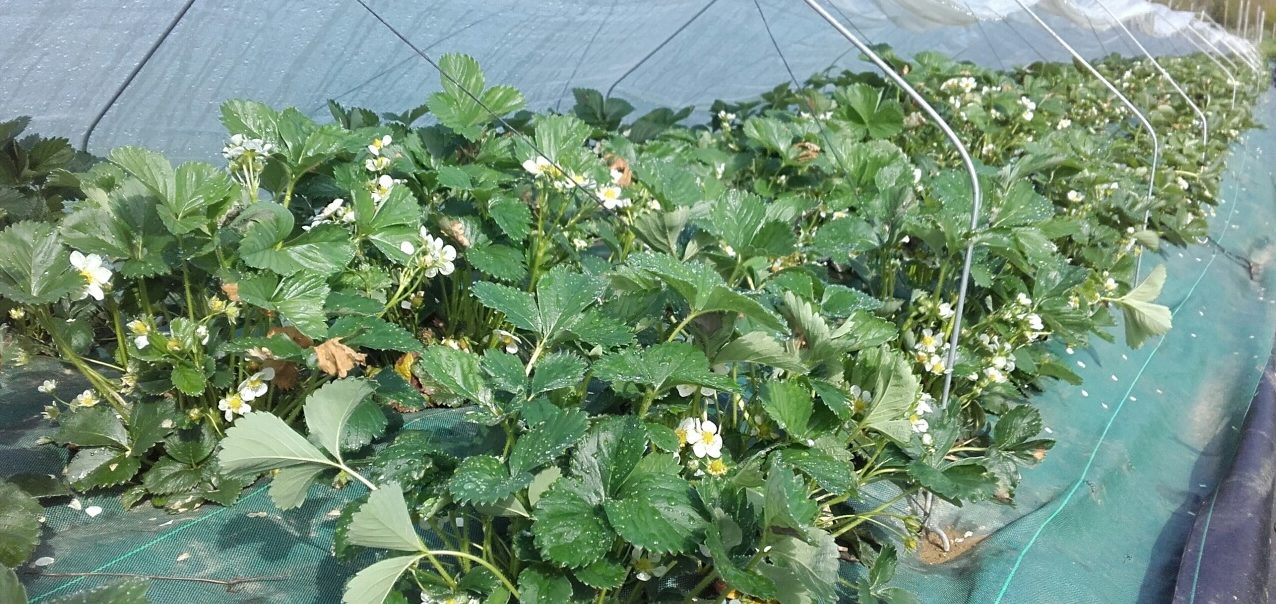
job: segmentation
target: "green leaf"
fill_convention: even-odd
[[[573,571],[574,576],[582,583],[596,589],[615,589],[622,585],[628,573],[628,568],[619,563],[605,558]]]
[[[614,496],[619,493],[622,486],[647,449],[647,430],[635,417],[619,416],[598,422],[573,453],[571,467],[573,475],[580,479],[583,486],[582,495],[593,504],[601,503],[604,498]]]
[[[528,567],[521,572],[518,579],[519,599],[520,604],[562,604],[568,602],[572,595],[572,586],[567,577],[548,571],[543,571],[536,568]]]
[[[202,478],[203,470],[199,468],[193,468],[170,458],[160,458],[143,476],[143,484],[150,493],[158,495],[165,495],[186,493],[194,489],[199,483]]]
[[[601,93],[597,90],[581,88],[574,88],[572,92],[576,102],[573,111],[575,115],[594,128],[605,130],[617,130],[623,118],[634,110],[633,106],[623,99],[613,98],[604,99]]]
[[[277,313],[290,322],[307,337],[326,338],[328,329],[324,307],[330,290],[323,276],[303,272],[281,279],[274,275],[262,274],[239,283],[239,295],[245,303]]]
[[[836,457],[829,452],[816,448],[791,448],[783,450],[783,460],[815,481],[822,488],[835,495],[842,495],[855,487],[854,461],[844,449],[832,449],[832,451],[844,454]]]
[[[492,379],[492,385],[496,388],[513,394],[522,399],[527,399],[527,378],[524,372],[524,366],[517,356],[493,349],[485,352],[480,363],[483,369]]]
[[[1150,338],[1168,333],[1172,326],[1172,314],[1168,307],[1154,302],[1160,294],[1166,280],[1167,272],[1163,264],[1154,269],[1143,282],[1123,296],[1112,300],[1123,309],[1126,343],[1133,348],[1138,348]]]
[[[482,304],[505,315],[507,321],[521,329],[533,332],[539,332],[540,321],[539,310],[534,297],[530,294],[512,287],[488,282],[479,282],[474,284],[472,291]]]
[[[684,262],[664,254],[641,253],[630,256],[629,265],[657,277],[686,300],[693,313],[728,312],[743,314],[763,326],[779,331],[786,327],[777,315],[758,302],[731,289],[714,269],[699,261]]]
[[[521,250],[505,245],[485,243],[473,245],[466,253],[466,260],[473,266],[485,274],[503,281],[518,282],[526,279],[528,275],[524,254]]]
[[[342,604],[383,604],[403,573],[425,556],[419,554],[385,559],[366,567],[348,581],[342,599]]]
[[[819,507],[817,503],[809,498],[807,487],[799,477],[776,457],[773,457],[768,470],[764,493],[765,503],[763,508],[766,526],[793,529],[801,529],[810,525],[818,511]]]
[[[426,548],[416,531],[400,486],[394,482],[383,485],[370,493],[366,502],[355,512],[347,529],[347,538],[350,543],[362,546],[408,552],[422,551]]]
[[[7,567],[0,566],[0,601],[21,604],[28,602],[27,595],[24,587],[12,569]]]
[[[472,353],[443,346],[431,346],[423,353],[418,361],[418,365],[430,379],[452,394],[485,406],[492,404],[492,392],[484,382],[480,368],[479,357]]]
[[[126,428],[114,410],[103,404],[92,407],[76,409],[62,416],[55,440],[63,444],[71,444],[81,447],[107,447],[128,448],[130,442]]]
[[[762,406],[767,413],[780,427],[796,439],[805,440],[808,435],[808,427],[814,408],[814,404],[809,389],[800,383],[791,381],[773,381],[766,384],[762,398]]]
[[[738,391],[738,385],[727,376],[714,373],[709,369],[708,360],[700,350],[687,343],[675,342],[659,344],[648,348],[635,347],[605,356],[593,365],[594,373],[597,378],[610,383],[624,382],[650,386],[660,392],[677,385],[694,385],[721,390]]]
[[[174,367],[171,373],[171,380],[174,386],[184,394],[193,396],[198,395],[203,393],[207,384],[205,375],[202,369],[193,366],[184,362],[178,362]]]
[[[48,604],[150,604],[146,594],[149,588],[149,582],[143,579],[130,579],[100,587],[80,591],[70,595],[53,599],[47,600]]]
[[[814,254],[822,258],[827,258],[839,263],[846,263],[848,258],[878,248],[881,244],[878,233],[870,223],[858,217],[844,217],[834,219],[821,225],[811,240],[810,249]]]
[[[174,198],[176,193],[175,174],[170,163],[162,154],[138,147],[125,146],[113,149],[107,159],[117,165],[136,178],[162,201]]]
[[[595,505],[586,500],[580,493],[581,484],[569,479],[558,479],[545,493],[536,504],[532,532],[537,546],[549,561],[570,568],[580,568],[601,560],[611,549],[615,536]]]
[[[482,133],[481,126],[507,113],[520,109],[525,101],[520,93],[511,87],[501,86],[485,89],[485,77],[475,58],[460,54],[450,53],[442,56],[439,61],[443,91],[432,95],[427,102],[431,112],[438,118],[439,122],[471,141],[477,141]]]
[[[592,308],[583,313],[567,327],[567,331],[577,339],[588,344],[606,349],[610,349],[631,344],[635,341],[631,328],[623,322],[605,314],[597,308]]]
[[[520,243],[525,240],[531,229],[532,214],[526,203],[516,198],[504,195],[497,195],[492,198],[488,206],[489,214],[503,232],[512,240]]]
[[[134,477],[140,468],[140,460],[123,452],[104,447],[93,447],[79,450],[68,464],[64,472],[71,485],[79,491],[86,491],[97,488],[120,485]]]
[[[221,106],[221,122],[231,134],[243,134],[253,138],[260,138],[274,143],[278,140],[277,129],[278,113],[272,108],[260,102],[238,99],[232,99],[224,102]]]
[[[693,550],[698,544],[697,535],[704,529],[705,521],[696,510],[690,485],[678,475],[681,467],[669,454],[654,454],[646,456],[635,466],[617,494],[618,498],[605,501],[604,506],[608,520],[615,531],[628,542],[651,552],[666,553],[682,553]]]
[[[182,463],[190,465],[200,465],[215,449],[218,441],[206,424],[199,427],[181,430],[171,434],[165,438],[165,454]]]
[[[530,472],[553,461],[585,436],[589,424],[587,415],[578,409],[559,409],[555,412],[534,425],[516,441],[509,457],[510,473],[516,476],[525,472]]]
[[[875,359],[878,368],[876,382],[872,391],[875,398],[862,423],[865,427],[875,429],[898,441],[907,442],[911,436],[910,427],[906,417],[918,397],[919,381],[912,373],[910,365],[901,355],[882,348],[864,353],[870,359]]]
[[[385,350],[421,353],[425,348],[410,331],[401,326],[372,316],[345,316],[336,320],[329,329],[329,338],[341,337],[344,343],[352,347],[366,348],[376,350]]]
[[[344,379],[327,383],[310,394],[307,398],[303,411],[307,427],[319,444],[338,460],[342,459],[342,443],[347,425],[359,404],[373,392],[373,388],[367,381],[355,379]]]
[[[489,455],[477,455],[465,459],[457,468],[449,482],[449,490],[457,501],[463,503],[494,504],[529,485],[532,479],[530,474],[522,473],[512,476],[501,461],[497,458]]]
[[[783,157],[788,157],[795,133],[785,123],[773,118],[765,117],[749,117],[743,125],[743,131],[746,137],[768,150]]]
[[[798,374],[806,373],[806,369],[798,356],[790,352],[774,337],[762,331],[754,331],[745,334],[727,344],[714,356],[713,363],[718,364],[737,362],[750,362],[786,370]]]
[[[43,509],[35,498],[8,482],[0,482],[0,564],[15,567],[21,565],[30,557],[39,541],[39,535],[41,528],[40,518],[43,513]]]
[[[977,463],[964,463],[952,464],[942,469],[931,466],[918,459],[908,466],[908,474],[925,488],[948,501],[958,505],[986,500],[995,494],[997,486],[996,476]]]
[[[569,352],[556,352],[545,356],[535,364],[535,371],[531,377],[529,397],[545,392],[579,385],[585,374],[586,364],[579,356]]]
[[[872,139],[888,139],[900,133],[903,128],[904,113],[898,101],[886,98],[884,90],[867,84],[857,83],[844,88],[840,88],[834,93],[840,105],[846,107],[847,122]]]
[[[32,222],[18,222],[0,232],[0,256],[6,260],[0,265],[0,295],[19,304],[47,304],[55,302],[72,293],[82,291],[86,282],[69,262],[70,255],[63,247],[52,225]]]
[[[705,545],[714,563],[714,568],[729,587],[744,592],[757,598],[768,600],[776,598],[776,586],[772,580],[740,565],[730,556],[727,545],[724,541],[723,535],[729,533],[739,534],[740,530],[739,526],[719,510],[716,514],[714,529],[706,531]]]
[[[384,435],[389,424],[389,420],[383,410],[374,400],[369,398],[364,400],[356,406],[347,423],[342,437],[341,448],[346,451],[355,451],[369,445],[374,440]]]
[[[153,446],[165,438],[172,430],[179,418],[174,401],[157,400],[159,401],[141,401],[134,403],[128,424],[129,437],[132,450],[139,455],[143,455]]]
[[[725,242],[744,260],[757,256],[772,257],[786,256],[794,251],[797,241],[791,226],[768,217],[766,206],[758,196],[732,189],[724,196],[714,201],[710,207],[708,215],[696,223],[702,228]]]
[[[330,275],[346,268],[354,256],[355,251],[349,234],[344,227],[332,224],[319,225],[289,240],[294,227],[294,218],[290,211],[272,202],[259,202],[246,209],[239,221],[248,225],[240,242],[240,254],[245,263],[251,267],[270,270],[283,276],[291,275],[303,270],[311,271],[321,275]]]
[[[772,542],[772,548],[768,555],[771,563],[759,565],[758,572],[772,580],[777,588],[777,600],[782,604],[811,604],[836,601],[839,566],[838,548],[832,536],[826,532],[812,528],[800,530],[801,537],[790,535],[781,535]]]

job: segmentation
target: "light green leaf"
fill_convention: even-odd
[[[730,342],[717,352],[713,360],[716,365],[735,362],[750,362],[786,370],[800,375],[807,372],[799,357],[785,348],[783,344],[764,331],[754,331],[745,334]]]
[[[528,277],[524,254],[521,250],[505,245],[484,243],[475,245],[466,251],[466,260],[474,267],[483,273],[499,280],[510,282],[520,282]]]
[[[271,480],[268,493],[275,506],[281,510],[288,510],[300,507],[304,502],[310,487],[320,474],[330,468],[320,465],[301,465],[278,469]]]
[[[841,495],[855,487],[854,461],[845,449],[831,448],[824,450],[817,448],[799,448],[795,447],[783,450],[783,460],[812,479],[830,494]]]
[[[294,218],[288,210],[279,205],[269,202],[260,202],[248,209],[240,220],[246,222],[248,226],[240,243],[240,253],[246,265],[256,268],[267,269],[284,276],[291,275],[302,270],[311,271],[321,275],[329,275],[346,268],[354,256],[354,248],[348,232],[341,226],[329,224],[318,226],[292,239],[288,239],[294,227]]]
[[[601,503],[605,498],[617,495],[625,481],[647,449],[647,430],[635,417],[618,416],[595,424],[583,442],[574,450],[570,465],[573,475],[582,482],[581,494],[592,504]]]
[[[342,460],[341,447],[346,426],[358,405],[372,393],[374,389],[367,381],[355,379],[344,379],[327,383],[310,394],[307,398],[303,411],[307,427],[319,444],[338,460]]]
[[[504,195],[497,195],[492,198],[488,206],[488,213],[505,234],[512,240],[516,242],[523,242],[529,233],[532,216],[531,212],[526,203],[516,198]]]
[[[807,528],[800,531],[801,538],[791,535],[782,535],[774,540],[768,556],[770,563],[759,565],[758,572],[772,580],[777,588],[777,598],[780,604],[811,604],[836,601],[838,597],[836,588],[839,569],[839,559],[838,548],[832,536],[826,532],[815,528]]]
[[[162,200],[172,199],[175,195],[175,174],[171,164],[163,155],[140,147],[125,146],[113,149],[108,156],[108,160],[117,165],[136,178],[158,197]]]
[[[424,551],[425,546],[416,531],[400,486],[394,482],[384,485],[369,494],[367,502],[360,506],[353,516],[347,530],[347,538],[350,543],[367,547],[380,548],[408,552]]]
[[[1172,314],[1168,307],[1154,302],[1161,292],[1167,276],[1165,265],[1160,265],[1153,270],[1144,281],[1125,295],[1112,300],[1121,307],[1125,318],[1125,333],[1127,344],[1134,348],[1138,348],[1150,338],[1168,333],[1172,326]]]
[[[19,304],[47,304],[58,301],[65,296],[84,290],[85,281],[70,263],[68,251],[64,249],[52,225],[33,222],[18,222],[0,232],[0,257],[5,260],[0,266],[0,295]]]
[[[371,565],[358,572],[347,584],[342,599],[342,604],[384,604],[388,596],[404,572],[418,562],[425,555],[419,554],[385,559]]]
[[[773,456],[767,472],[764,494],[765,503],[763,507],[765,526],[770,527],[779,527],[799,530],[810,525],[818,512],[819,504],[809,498],[807,487],[799,477],[786,465],[777,456]]]
[[[335,466],[321,451],[272,413],[255,411],[238,418],[227,431],[218,454],[218,461],[221,468],[233,476],[253,477],[271,470],[314,464]]]
[[[919,381],[912,373],[910,364],[897,353],[881,348],[864,353],[866,364],[877,366],[877,377],[873,391],[875,399],[862,422],[863,426],[877,430],[899,441],[908,441],[911,435],[909,424],[905,417],[918,398]]]
[[[475,58],[460,54],[450,53],[442,56],[439,61],[443,91],[434,94],[427,101],[430,110],[438,119],[440,123],[472,141],[478,141],[482,131],[481,126],[505,114],[522,107],[524,101],[521,93],[511,87],[501,86],[485,89],[485,77]]]

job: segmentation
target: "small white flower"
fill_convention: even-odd
[[[1016,297],[1016,301],[1020,306],[1030,307],[1033,303],[1032,299],[1023,292],[1019,292]]]
[[[678,438],[680,447],[700,441],[699,428],[699,422],[694,418],[684,418],[674,430],[675,434]]]
[[[521,166],[529,173],[537,177],[543,176],[553,171],[553,164],[547,158],[538,155],[537,157],[523,161]]]
[[[411,242],[405,241],[400,244],[399,248],[401,252],[405,254],[410,256],[415,254],[416,248]]]
[[[108,285],[113,273],[104,265],[102,257],[96,254],[85,255],[77,250],[70,253],[70,264],[77,269],[86,284],[85,289],[78,299],[90,296],[99,301],[104,299],[104,286]]]
[[[248,378],[241,383],[238,388],[238,395],[245,403],[256,399],[266,394],[268,387],[268,382],[273,379],[275,373],[273,367],[265,367]]]
[[[392,144],[393,140],[390,135],[385,135],[372,141],[372,142],[367,148],[370,153],[375,156],[381,156],[382,150]]]
[[[644,555],[641,548],[635,548],[631,555],[631,564],[635,571],[635,577],[641,581],[649,581],[654,578],[659,578],[664,576],[670,569],[670,565],[660,565],[661,558],[661,554],[654,552]]]
[[[954,314],[954,309],[950,303],[945,302],[939,304],[938,309],[939,317],[942,319],[946,319],[952,317]]]
[[[703,420],[698,427],[698,439],[691,443],[694,455],[698,458],[703,458],[706,456],[713,458],[717,458],[721,457],[721,450],[723,443],[722,438],[718,433],[718,428],[716,424],[709,420]]]
[[[916,349],[928,353],[933,353],[940,347],[940,340],[932,330],[928,328],[923,330],[921,336],[917,340]]]
[[[946,367],[943,357],[937,354],[931,354],[926,360],[924,364],[924,368],[933,374],[939,375],[945,373]]]
[[[13,308],[9,310],[9,316],[14,320],[18,320],[23,319],[26,315],[26,311],[21,308]]]
[[[1064,130],[1070,128],[1072,124],[1071,120],[1067,118],[1061,118],[1056,126],[1056,130]]]
[[[1118,287],[1118,285],[1114,278],[1108,277],[1105,281],[1103,286],[1106,291],[1111,292],[1115,291]]]
[[[572,238],[572,244],[575,249],[579,251],[584,250],[589,247],[589,242],[584,239],[580,238]]]
[[[457,253],[454,247],[446,243],[440,238],[433,237],[425,228],[421,226],[420,233],[424,243],[423,254],[419,261],[425,272],[426,277],[431,278],[441,274],[446,276],[454,272],[455,268],[454,262],[457,257]]]
[[[1040,316],[1034,313],[1027,315],[1026,320],[1030,328],[1035,331],[1040,331],[1044,330],[1044,325]]]
[[[1003,383],[1007,381],[1007,377],[1001,370],[996,367],[988,367],[983,370],[985,375],[992,383]]]
[[[850,401],[853,413],[860,413],[866,411],[868,407],[873,401],[873,395],[871,391],[864,389],[857,385],[850,386]]]
[[[91,390],[86,390],[72,399],[72,404],[76,406],[88,408],[96,406],[100,401],[99,397]]]
[[[50,379],[45,379],[37,388],[38,392],[42,393],[47,394],[53,393],[57,388],[57,384],[56,380]]]
[[[369,158],[365,160],[365,170],[372,172],[381,172],[387,169],[390,164],[390,158],[383,156],[379,156],[374,158]]]
[[[497,329],[492,332],[491,338],[492,342],[500,347],[506,352],[510,354],[517,354],[519,350],[519,338],[511,332],[500,329]]]
[[[599,188],[597,195],[606,209],[611,210],[615,210],[628,207],[632,205],[632,201],[623,197],[623,190],[618,186],[608,185]]]
[[[1085,200],[1085,195],[1077,191],[1073,190],[1069,190],[1066,197],[1069,202],[1075,203],[1079,203]]]
[[[219,400],[218,409],[224,412],[225,421],[230,422],[234,420],[235,416],[242,416],[252,411],[251,405],[243,399],[239,393],[233,392],[227,396]]]
[[[200,345],[206,345],[208,342],[210,337],[208,328],[203,325],[199,325],[195,330],[195,334],[200,340]]]
[[[370,184],[371,194],[372,199],[378,204],[383,202],[390,194],[393,188],[399,182],[387,174],[383,174]]]

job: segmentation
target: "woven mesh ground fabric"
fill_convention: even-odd
[[[935,522],[962,540],[963,554],[930,565],[913,558],[900,571],[898,583],[920,595],[923,602],[1018,603],[1157,603],[1171,601],[1182,551],[1197,512],[1230,465],[1241,425],[1270,353],[1276,313],[1271,287],[1276,278],[1276,198],[1271,157],[1276,148],[1276,99],[1269,93],[1256,108],[1256,116],[1268,129],[1248,132],[1233,147],[1209,244],[1186,249],[1170,248],[1144,259],[1144,270],[1164,261],[1171,276],[1161,299],[1174,311],[1174,328],[1167,337],[1132,352],[1119,342],[1076,351],[1070,358],[1085,382],[1081,387],[1056,382],[1034,399],[1058,443],[1041,467],[1028,471],[1013,505],[983,504],[940,512]]]
[[[1276,148],[1276,131],[1248,132],[1233,150],[1210,243],[1185,249],[1170,248],[1145,260],[1145,269],[1164,261],[1171,276],[1162,299],[1174,309],[1176,327],[1168,337],[1131,352],[1121,343],[1101,344],[1071,356],[1087,383],[1079,387],[1055,383],[1036,399],[1059,444],[1040,468],[1030,471],[1014,506],[984,505],[945,511],[937,521],[958,536],[970,531],[979,544],[950,562],[932,565],[908,561],[897,582],[921,595],[923,602],[1165,602],[1171,595],[1183,543],[1194,514],[1230,461],[1236,434],[1269,353],[1276,324],[1276,301],[1265,296],[1276,277],[1275,259],[1276,188],[1267,156]],[[82,507],[100,506],[104,512],[94,517],[54,500],[48,510],[44,541],[36,555],[55,558],[46,573],[99,573],[88,577],[22,575],[34,602],[114,580],[104,573],[253,580],[228,593],[222,585],[176,580],[156,580],[148,592],[155,603],[196,602],[330,603],[339,601],[341,587],[354,569],[331,558],[332,513],[361,491],[314,487],[304,507],[284,513],[274,509],[262,486],[254,486],[231,508],[212,507],[174,516],[145,506],[124,512],[111,492],[81,499]],[[38,416],[42,403],[34,388],[58,368],[43,362],[5,376],[0,393],[0,474],[60,471],[61,451],[35,442],[50,429]],[[458,411],[435,411],[411,419],[406,428],[450,432],[443,437],[466,438]],[[1270,95],[1256,108],[1265,124],[1276,127],[1276,99]],[[63,398],[83,386],[62,375]]]

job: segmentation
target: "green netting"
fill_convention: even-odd
[[[1276,185],[1268,155],[1276,149],[1276,131],[1262,130],[1247,133],[1232,149],[1209,242],[1186,249],[1170,248],[1144,259],[1145,270],[1164,261],[1171,276],[1161,300],[1173,309],[1175,327],[1167,337],[1132,352],[1119,342],[1076,351],[1071,357],[1085,382],[1081,387],[1056,382],[1034,400],[1058,443],[1043,465],[1028,472],[1013,505],[988,504],[939,511],[933,525],[947,528],[961,550],[977,539],[979,543],[962,554],[932,565],[914,559],[902,567],[898,581],[928,602],[1013,603],[1168,602],[1172,597],[1180,556],[1200,502],[1210,494],[1229,465],[1242,422],[1272,348],[1276,319],[1276,301],[1268,295],[1276,278],[1276,230]],[[1255,109],[1257,119],[1270,127],[1276,124],[1276,99],[1269,93]]]
[[[1276,276],[1264,263],[1276,258],[1271,226],[1276,222],[1276,186],[1263,151],[1276,148],[1276,133],[1256,130],[1236,143],[1210,241],[1187,249],[1169,249],[1145,259],[1145,269],[1164,261],[1172,277],[1162,297],[1175,311],[1175,330],[1166,338],[1133,352],[1119,342],[1078,351],[1072,356],[1086,385],[1054,384],[1036,399],[1059,445],[1041,467],[1029,473],[1014,505],[986,505],[938,511],[934,523],[964,541],[982,540],[977,546],[941,565],[907,561],[898,581],[928,602],[1159,602],[1169,600],[1182,546],[1198,503],[1210,492],[1230,456],[1236,434],[1272,344],[1276,303],[1264,295]],[[155,580],[149,592],[156,603],[200,601],[318,603],[338,602],[342,585],[353,569],[330,557],[335,511],[362,490],[315,487],[303,508],[283,513],[275,509],[259,484],[231,508],[210,507],[174,516],[145,506],[124,512],[112,492],[82,499],[79,511],[60,501],[47,509],[44,540],[35,556],[55,558],[42,575],[22,575],[33,601],[110,581],[118,574],[247,581],[234,586],[178,580]],[[61,471],[63,451],[36,442],[51,431],[38,414],[43,402],[34,387],[58,368],[46,361],[8,373],[0,387],[0,474]],[[457,411],[433,411],[409,419],[406,428],[448,432],[443,438],[469,438]],[[1256,108],[1262,122],[1276,125],[1276,99],[1270,95]],[[78,392],[83,385],[63,375],[62,394]],[[104,511],[92,518],[83,510],[98,505]]]

